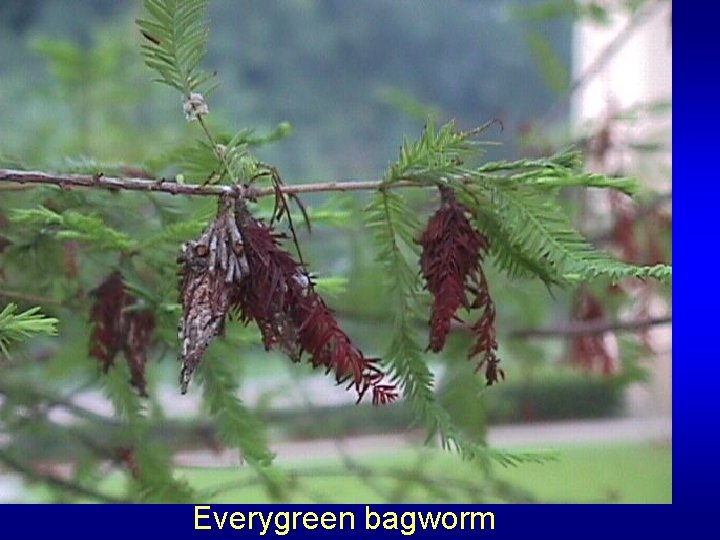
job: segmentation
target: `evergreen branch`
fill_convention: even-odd
[[[21,341],[36,335],[57,335],[57,325],[59,321],[55,318],[47,317],[41,313],[39,307],[35,307],[21,313],[16,313],[17,309],[17,305],[13,303],[8,303],[0,313],[0,351],[4,356],[9,357],[7,347],[11,341]]]
[[[474,212],[479,228],[489,235],[496,263],[511,276],[537,276],[549,285],[606,276],[616,280],[626,277],[651,277],[667,281],[672,277],[669,266],[638,267],[623,263],[595,249],[571,224],[561,207],[554,202],[558,189],[567,186],[599,187],[619,190],[631,195],[637,190],[636,181],[626,178],[615,178],[581,172],[582,156],[576,151],[564,151],[545,159],[490,162],[474,169],[463,167],[463,155],[477,150],[472,137],[487,126],[468,132],[455,132],[452,122],[437,130],[430,122],[417,142],[404,141],[398,162],[389,168],[382,181],[317,183],[285,186],[276,181],[272,187],[259,189],[252,186],[237,186],[236,178],[247,178],[249,170],[264,166],[251,159],[245,151],[242,131],[225,145],[218,145],[198,112],[196,117],[208,137],[209,147],[200,149],[223,169],[220,181],[227,174],[235,186],[188,185],[143,179],[112,179],[99,174],[93,176],[71,175],[58,176],[0,170],[0,179],[19,182],[56,183],[61,179],[60,185],[96,186],[199,195],[219,195],[230,192],[252,200],[261,197],[327,191],[382,190],[386,210],[398,210],[397,199],[385,196],[390,188],[431,187],[444,184],[454,186]],[[404,243],[412,248],[414,240],[410,237]],[[389,223],[387,215],[377,223]]]
[[[384,174],[384,184],[393,186],[408,181],[415,181],[425,185],[434,185],[451,180],[463,183],[471,182],[477,176],[476,172],[463,166],[465,158],[482,154],[482,146],[492,143],[475,140],[474,137],[498,122],[493,120],[475,129],[468,131],[455,131],[455,122],[451,121],[437,129],[432,121],[428,122],[418,140],[414,142],[405,139],[401,147],[398,161],[389,167]]]
[[[236,396],[238,385],[225,357],[217,357],[202,364],[200,371],[203,381],[203,403],[214,420],[219,437],[225,444],[239,449],[244,460],[252,466],[271,497],[278,499],[289,483],[283,472],[271,465],[274,457],[269,448],[264,424]]]
[[[490,246],[489,251],[497,268],[504,272],[513,279],[522,278],[536,277],[542,280],[549,289],[553,285],[564,285],[568,282],[564,277],[559,275],[546,259],[537,257],[513,236],[513,231],[501,217],[490,199],[479,195],[472,190],[466,189],[460,189],[457,195],[467,208],[473,208],[476,212],[471,216],[477,227],[481,231],[488,237]]]
[[[226,172],[229,177],[231,184],[237,185],[239,177],[246,178],[250,176],[249,171],[246,170],[245,163],[240,158],[248,156],[241,148],[243,145],[234,139],[228,146],[218,145],[218,144],[202,116],[199,112],[195,112],[195,117],[202,129],[206,137],[218,164],[224,169],[223,173],[219,176],[221,180]],[[258,164],[252,159],[253,173]],[[209,183],[212,178],[208,178],[204,183]]]
[[[511,185],[500,183],[494,183],[481,186],[481,195],[491,200],[500,219],[511,235],[512,244],[521,246],[525,252],[531,254],[533,260],[549,265],[560,279],[568,281],[588,280],[604,275],[615,281],[627,277],[646,278],[650,277],[663,281],[669,281],[671,277],[671,267],[663,265],[640,267],[624,263],[594,248],[570,223],[564,211],[548,197],[547,193],[534,186]]]
[[[258,188],[242,186],[186,184],[164,179],[155,180],[133,177],[116,177],[106,176],[101,173],[93,175],[49,173],[43,172],[0,169],[0,182],[24,184],[53,185],[67,190],[74,187],[103,189],[113,191],[122,190],[165,193],[173,195],[206,196],[220,196],[224,194],[236,192],[242,197],[251,198],[259,198],[276,195],[278,190],[284,194],[294,194],[328,192],[365,191],[373,191],[386,186],[385,181],[359,181],[312,183],[279,186],[277,190],[273,188]],[[413,180],[406,180],[392,183],[392,188],[425,187],[427,183]]]
[[[287,122],[281,122],[273,131],[265,135],[256,135],[253,129],[243,129],[234,134],[220,133],[211,136],[212,142],[206,141],[195,141],[191,144],[183,144],[166,153],[160,158],[153,160],[152,167],[156,170],[161,170],[165,167],[176,166],[182,171],[185,181],[192,183],[208,182],[216,179],[219,160],[221,154],[227,158],[229,169],[239,171],[238,176],[245,178],[250,177],[257,165],[248,150],[282,139],[293,130]],[[63,168],[64,172],[91,173],[100,170],[111,175],[113,170],[99,165],[92,168],[70,171]]]
[[[115,416],[128,428],[133,437],[137,437],[145,426],[145,420],[142,413],[143,409],[143,405],[134,390],[127,382],[129,378],[123,372],[127,370],[123,364],[117,364],[101,379],[104,393],[113,406]]]
[[[264,426],[236,396],[238,388],[236,379],[226,364],[225,359],[218,356],[210,361],[204,362],[200,371],[203,382],[203,401],[209,413],[214,417],[221,440],[230,446],[237,447],[241,450],[243,458],[260,470],[267,467],[271,464],[273,457],[268,447]]]
[[[434,378],[422,356],[422,350],[415,338],[414,324],[411,320],[413,297],[418,293],[418,277],[413,265],[409,263],[404,253],[405,248],[415,249],[414,239],[419,227],[411,210],[397,194],[379,190],[367,208],[367,225],[373,233],[378,253],[378,261],[382,264],[395,311],[394,329],[390,346],[383,360],[391,364],[394,377],[399,383],[418,420],[426,425],[430,438],[437,433],[443,448],[457,451],[464,459],[486,461],[493,460],[505,466],[528,462],[547,462],[548,456],[530,453],[524,454],[490,449],[466,439],[455,426],[448,412],[438,401],[434,391]]]
[[[131,470],[134,482],[137,487],[141,501],[155,503],[190,503],[198,498],[186,479],[178,479],[173,476],[173,466],[172,461],[165,448],[155,444],[149,444],[141,440],[134,447],[135,468]]]
[[[491,240],[491,252],[498,266],[512,277],[537,276],[548,285],[561,284],[604,276],[617,280],[626,277],[654,278],[669,281],[672,269],[668,266],[638,267],[623,263],[597,250],[572,226],[563,209],[554,202],[558,188],[569,186],[602,187],[634,194],[637,185],[634,180],[581,173],[581,155],[575,151],[564,151],[546,159],[491,162],[474,169],[462,167],[461,155],[473,149],[470,137],[478,131],[456,133],[451,123],[437,130],[429,123],[417,143],[404,142],[398,162],[389,168],[382,181],[338,182],[290,185],[274,182],[272,187],[201,185],[190,185],[134,178],[111,178],[100,175],[49,175],[42,173],[0,170],[0,180],[71,185],[216,196],[231,192],[250,200],[265,196],[296,195],[301,193],[364,190],[382,191],[386,210],[398,210],[398,199],[386,196],[390,188],[433,187],[439,184],[449,184],[456,187],[467,206],[475,210],[474,219]],[[238,134],[219,150],[201,115],[196,117],[208,137],[210,147],[202,149],[224,169],[221,178],[227,174],[231,180],[249,176],[246,170],[261,166],[244,152],[242,140],[246,135]],[[413,238],[405,238],[405,245],[413,247]],[[386,214],[377,224],[390,223]],[[397,211],[396,218],[404,213]]]
[[[162,231],[140,242],[138,249],[142,251],[150,248],[157,249],[170,245],[175,249],[175,245],[184,242],[188,238],[195,236],[204,228],[211,217],[211,212],[206,216],[202,216],[198,218],[193,215],[189,216],[186,221],[181,221],[164,226]]]
[[[551,188],[574,187],[572,186],[612,189],[622,192],[631,197],[637,194],[639,185],[636,179],[628,177],[615,177],[602,174],[582,172],[583,157],[580,152],[571,148],[543,159],[527,159],[512,161],[500,161],[486,163],[468,172],[469,176],[477,176],[480,180],[537,186]]]
[[[100,217],[96,215],[86,215],[70,210],[59,213],[42,206],[34,209],[15,209],[11,211],[9,218],[11,222],[27,226],[41,227],[43,232],[52,232],[59,240],[76,240],[86,242],[97,249],[126,252],[131,251],[136,247],[136,242],[126,235],[105,225]]]
[[[206,52],[209,30],[205,18],[208,0],[144,0],[144,6],[148,15],[148,19],[140,19],[136,21],[146,41],[141,47],[146,65],[157,72],[160,77],[157,81],[177,89],[188,97],[213,77],[199,70],[199,65]]]
[[[226,147],[217,143],[203,117],[208,113],[205,97],[197,91],[214,76],[199,70],[199,65],[206,52],[209,30],[205,17],[209,0],[144,0],[144,6],[149,15],[149,19],[137,19],[137,23],[147,41],[141,47],[147,65],[161,75],[158,81],[177,89],[183,94],[183,107],[187,120],[197,120],[203,131],[210,146],[211,154],[223,170],[220,179],[227,173],[232,184],[237,184],[239,175],[229,154],[238,147],[247,137],[247,132],[242,132],[242,138],[233,138],[234,146]],[[209,183],[212,178],[214,166],[205,171],[211,174],[204,183]]]
[[[170,457],[156,445],[148,444],[149,421],[144,413],[144,407],[134,389],[127,381],[129,377],[125,365],[119,364],[114,366],[103,379],[105,393],[113,405],[115,416],[120,419],[127,437],[130,458],[128,462],[132,483],[140,500],[151,502],[189,502],[195,499],[195,494],[186,481],[174,478]]]
[[[101,173],[92,175],[86,174],[68,174],[6,169],[0,169],[0,182],[57,186],[62,189],[79,188],[93,188],[114,191],[124,190],[133,191],[165,193],[173,195],[204,196],[218,196],[236,191],[241,197],[258,198],[276,195],[277,190],[273,188],[259,188],[243,186],[192,184],[181,183],[163,178],[155,180],[140,177],[106,176]],[[384,189],[434,187],[435,183],[428,181],[427,177],[406,175],[390,183],[385,180],[316,182],[278,186],[278,190],[284,194],[291,195],[307,193],[360,191],[372,191]],[[568,186],[611,187],[627,192],[630,187],[626,178],[616,179],[587,174],[570,177],[564,180],[559,180],[548,177],[540,177],[536,184],[550,187]],[[477,173],[473,171],[464,171],[453,178],[455,183],[470,184],[477,182]],[[500,177],[494,178],[486,176],[486,179],[508,181]],[[534,179],[526,177],[526,183],[533,183]]]
[[[638,184],[634,178],[626,177],[612,177],[595,173],[576,173],[572,174],[560,174],[548,175],[540,174],[536,176],[525,176],[525,184],[546,187],[588,187],[607,189],[613,189],[625,193],[626,195],[633,196],[637,194]]]

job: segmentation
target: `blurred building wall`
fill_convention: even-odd
[[[663,114],[643,112],[632,121],[616,121],[617,116],[642,106],[670,102],[672,95],[672,47],[671,2],[658,0],[650,2],[634,16],[619,14],[612,17],[609,24],[603,25],[584,20],[576,25],[574,36],[574,80],[582,82],[573,95],[572,114],[575,128],[581,137],[604,132],[606,148],[603,152],[590,153],[589,169],[636,176],[644,185],[658,192],[669,192],[671,188],[671,137],[672,115],[669,110]],[[647,360],[652,372],[650,384],[632,386],[628,394],[629,413],[640,415],[669,415],[671,411],[671,357],[672,331],[670,325],[651,329],[650,341],[658,354]],[[666,315],[669,309],[661,299],[655,297],[650,305],[650,316]],[[608,200],[596,198],[589,203],[598,218],[609,209]],[[638,151],[632,143],[660,143],[661,151]]]

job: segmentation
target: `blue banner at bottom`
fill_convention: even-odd
[[[360,536],[364,538],[431,538],[489,536],[500,538],[550,537],[554,540],[566,538],[576,540],[609,539],[639,533],[644,539],[653,536],[664,537],[667,532],[669,514],[673,513],[673,506],[645,505],[612,506],[550,505],[304,505],[266,505],[7,505],[0,508],[4,537],[10,539],[13,528],[24,538],[69,533],[75,538],[185,538],[195,536],[206,538],[217,535],[234,535],[239,538],[350,538]]]

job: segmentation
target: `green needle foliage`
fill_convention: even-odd
[[[572,226],[566,212],[557,202],[560,188],[581,186],[616,190],[629,195],[638,194],[637,182],[630,178],[617,178],[596,174],[588,174],[581,171],[582,160],[579,152],[568,150],[545,159],[492,162],[473,167],[464,164],[468,159],[478,155],[479,143],[473,138],[490,125],[468,132],[457,132],[451,122],[438,129],[430,122],[417,141],[403,143],[398,161],[387,170],[384,183],[389,187],[396,181],[412,180],[428,186],[451,186],[456,190],[467,207],[473,209],[478,226],[491,239],[491,251],[499,267],[513,277],[532,273],[547,283],[563,283],[606,277],[613,281],[628,277],[653,278],[664,281],[671,280],[671,267],[664,265],[641,267],[626,264],[596,249]],[[385,227],[392,229],[394,225],[388,222]]]
[[[213,76],[203,72],[198,68],[206,52],[209,29],[204,18],[209,0],[148,0],[143,3],[150,17],[136,21],[147,41],[142,46],[147,65],[158,73],[160,77],[157,81],[170,86],[189,96],[192,92],[199,91]]]
[[[509,231],[508,239],[530,258],[532,263],[538,266],[546,264],[554,271],[558,280],[573,281],[584,281],[599,277],[609,277],[613,282],[628,277],[646,278],[650,277],[668,281],[671,277],[671,269],[664,265],[641,267],[625,264],[604,253],[597,250],[587,242],[579,232],[574,229],[563,209],[550,198],[548,193],[533,186],[483,183],[476,193],[484,195],[491,201],[500,219]]]
[[[88,215],[69,210],[59,213],[44,207],[33,209],[16,209],[10,212],[9,220],[18,225],[26,226],[36,230],[40,230],[42,234],[51,236],[59,240],[72,240],[79,241],[97,250],[120,252],[128,252],[136,248],[136,243],[126,234],[105,225],[101,217],[92,214]]]
[[[48,317],[42,314],[39,307],[32,308],[21,313],[17,313],[18,308],[16,304],[12,303],[8,303],[0,313],[0,351],[4,356],[9,357],[8,345],[12,342],[16,342],[23,341],[31,337],[38,335],[48,335],[52,336],[57,334],[58,319],[52,317]]]
[[[417,272],[409,257],[417,249],[414,240],[420,227],[415,215],[398,194],[379,191],[366,209],[368,227],[373,233],[378,259],[383,268],[383,274],[388,277],[386,285],[391,295],[391,304],[395,310],[392,338],[384,359],[390,364],[394,378],[398,381],[417,418],[427,428],[429,441],[437,434],[443,448],[459,452],[465,459],[472,460],[476,459],[485,464],[491,459],[503,465],[515,465],[526,462],[543,462],[551,456],[535,453],[517,453],[495,450],[469,440],[455,427],[453,420],[438,400],[434,390],[434,379],[416,337],[414,308],[419,290],[419,281]]]
[[[208,411],[216,420],[218,433],[223,442],[230,446],[239,448],[244,459],[260,467],[266,467],[272,463],[272,455],[269,450],[264,427],[235,395],[238,389],[235,375],[223,361],[207,362],[203,365],[204,391],[203,396],[205,405]]]

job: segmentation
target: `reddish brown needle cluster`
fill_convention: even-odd
[[[131,382],[142,395],[146,395],[145,365],[147,360],[147,352],[155,325],[155,320],[152,311],[145,309],[137,309],[137,299],[128,292],[119,272],[112,272],[95,291],[96,300],[91,309],[90,318],[92,325],[92,331],[90,341],[90,354],[99,360],[104,373],[108,372],[118,352],[123,351],[131,374]]]
[[[468,310],[480,310],[480,316],[470,328],[475,340],[468,357],[481,356],[477,369],[484,367],[487,384],[493,384],[505,375],[498,366],[497,345],[495,330],[495,305],[490,295],[486,278],[481,265],[483,257],[489,247],[487,238],[468,221],[468,209],[458,202],[452,189],[441,187],[442,205],[429,220],[419,240],[422,250],[420,266],[427,288],[433,297],[428,350],[439,353],[443,348],[453,320],[458,320],[457,313],[461,306]]]

